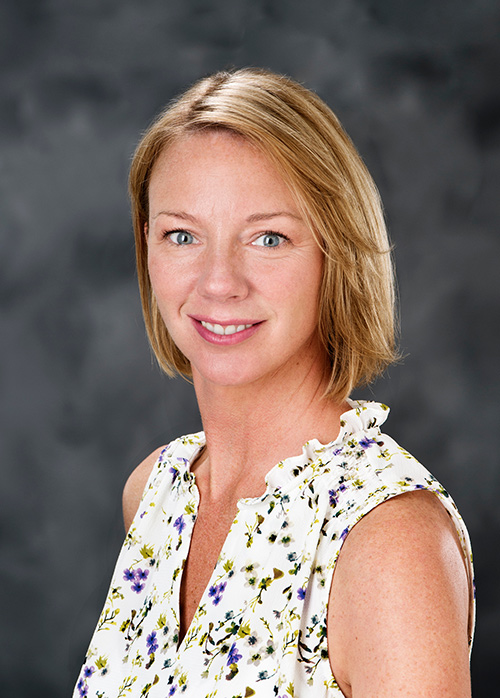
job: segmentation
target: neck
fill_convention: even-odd
[[[206,382],[193,370],[193,378],[204,429],[207,447],[204,456],[195,467],[198,483],[208,498],[215,501],[231,492],[236,498],[261,495],[265,489],[264,477],[275,464],[285,458],[300,454],[303,443],[315,437],[324,444],[336,438],[340,428],[340,416],[347,408],[346,404],[322,398],[325,387],[325,374],[321,367],[313,363],[300,377],[278,376],[248,385],[240,386],[221,386]]]

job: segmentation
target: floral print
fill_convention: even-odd
[[[136,516],[123,545],[108,595],[74,692],[74,698],[166,698],[170,696],[189,698],[333,698],[343,696],[331,672],[327,648],[326,611],[332,576],[341,546],[352,526],[378,504],[401,493],[427,488],[438,496],[454,522],[465,554],[472,588],[471,552],[467,531],[449,495],[421,464],[379,430],[388,413],[388,408],[375,402],[350,401],[351,409],[342,416],[340,434],[335,441],[324,446],[314,439],[306,443],[301,454],[278,463],[266,476],[266,492],[260,497],[239,500],[237,513],[201,601],[183,640],[179,641],[179,604],[181,580],[200,499],[190,466],[205,443],[203,433],[182,437],[165,447],[153,469]]]

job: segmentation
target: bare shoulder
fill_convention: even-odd
[[[426,491],[418,491],[397,496],[376,507],[354,527],[347,537],[338,560],[332,584],[328,617],[328,639],[332,670],[346,696],[375,698],[388,695],[469,697],[470,693],[468,648],[469,588],[464,556],[451,518],[435,495]]]
[[[128,530],[137,511],[144,489],[153,467],[164,447],[160,447],[153,452],[136,467],[127,480],[123,492],[123,497],[122,501],[123,507],[123,514],[125,529]]]
[[[363,553],[366,546],[373,550],[382,544],[385,556],[390,553],[405,558],[409,548],[416,551],[423,546],[427,554],[437,547],[432,545],[433,539],[449,544],[453,548],[460,548],[457,534],[450,516],[436,495],[426,490],[417,490],[393,497],[373,509],[353,528],[347,539],[342,551],[343,556],[351,555],[355,553]],[[385,547],[393,541],[398,544]]]

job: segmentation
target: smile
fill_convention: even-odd
[[[231,325],[223,326],[219,324],[212,324],[208,322],[200,321],[203,327],[204,327],[215,334],[220,335],[232,335],[252,327],[252,324]]]

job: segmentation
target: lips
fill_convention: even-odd
[[[252,327],[253,323],[247,324],[239,324],[237,325],[233,324],[227,325],[215,324],[209,323],[211,322],[200,321],[203,327],[204,327],[215,334],[220,335],[232,335]]]
[[[247,319],[240,319],[230,320],[226,322],[220,321],[218,322],[212,318],[190,316],[195,328],[202,338],[212,344],[223,346],[237,344],[244,341],[254,334],[262,324],[260,320],[252,322]]]

